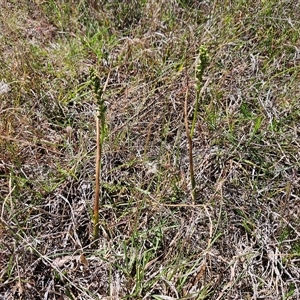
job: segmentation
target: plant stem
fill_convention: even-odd
[[[190,172],[190,176],[192,188],[192,196],[193,204],[195,204],[195,196],[196,190],[195,192],[196,185],[194,173],[193,153],[192,138],[191,134],[189,130],[188,121],[188,111],[187,107],[188,97],[188,86],[186,90],[184,109],[184,120],[187,138],[188,142],[189,152],[189,160]]]
[[[94,74],[92,78],[97,101],[98,113],[96,116],[96,141],[97,145],[96,152],[95,173],[96,177],[95,184],[95,197],[93,217],[94,225],[94,233],[93,231],[94,240],[97,240],[99,236],[99,214],[101,194],[101,167],[102,149],[106,132],[106,122],[105,118],[106,108],[104,100],[102,98],[103,94],[106,89],[108,82],[110,74],[109,73],[103,88],[101,90],[100,84],[100,80],[98,76]]]
[[[208,55],[207,50],[205,46],[200,46],[199,51],[198,59],[196,65],[195,73],[196,87],[196,100],[194,110],[192,123],[191,130],[189,130],[188,119],[188,83],[187,85],[184,108],[184,120],[189,150],[189,155],[190,177],[192,189],[192,196],[193,204],[195,204],[196,198],[196,182],[194,173],[193,150],[192,140],[194,133],[196,123],[198,114],[199,103],[201,95],[203,91],[202,82],[204,71],[208,63]]]
[[[94,214],[93,219],[94,217],[94,231],[93,235],[95,240],[98,239],[99,235],[99,213],[100,193],[101,193],[100,186],[101,165],[101,154],[102,146],[100,142],[100,130],[101,132],[99,118],[100,117],[96,116],[96,141],[97,145],[96,152],[96,167],[95,174],[96,172],[95,191]]]

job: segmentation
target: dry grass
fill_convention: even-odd
[[[13,2],[0,0],[0,99],[0,299],[300,299],[300,242],[299,123],[300,117],[299,92],[300,6],[291,1],[226,1],[154,1],[130,0],[122,2],[109,0],[99,6],[97,1],[25,1]],[[105,95],[107,136],[102,149],[102,177],[99,240],[93,241],[92,215],[95,183],[95,155],[96,143],[95,120],[96,106],[90,79],[91,68],[100,74],[103,86],[110,73]],[[196,183],[196,202],[191,198],[188,147],[184,124],[184,103],[187,92],[189,123],[193,121],[193,110],[196,98],[195,66],[200,44],[207,47],[210,57],[203,79],[205,86],[200,102],[193,140],[193,158]]]

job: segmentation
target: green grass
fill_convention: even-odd
[[[54,299],[60,296],[69,299],[299,299],[299,164],[299,123],[300,117],[299,90],[300,6],[290,1],[186,1],[107,0],[100,4],[96,1],[4,1],[0,11],[1,32],[0,37],[0,266],[0,298],[13,299]],[[103,95],[106,133],[101,156],[101,201],[99,213],[99,240],[93,241],[92,209],[94,205],[96,133],[95,117],[97,106],[91,84],[91,76],[93,69],[99,77],[101,87],[108,83]],[[209,61],[200,79],[194,77],[201,45],[207,48]],[[188,125],[192,133],[193,157],[189,157],[184,118],[184,102],[187,101]],[[192,158],[195,183],[191,183],[190,170]],[[199,98],[199,88],[203,86],[203,93]]]

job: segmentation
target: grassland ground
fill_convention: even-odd
[[[0,299],[153,299],[160,300],[183,299],[300,299],[300,147],[299,142],[300,100],[300,3],[287,0],[252,1],[236,0],[194,1],[190,0],[64,1],[16,1],[0,0],[0,281]],[[107,81],[107,87],[102,96],[106,107],[101,165],[100,238],[94,242],[92,220],[95,185],[96,118],[98,107],[91,77],[92,73],[97,75],[103,87]],[[205,46],[209,54],[209,61],[203,77],[201,96],[192,140],[196,195],[194,200],[189,172],[190,164],[188,142],[185,127],[184,102],[188,103],[188,124],[192,127],[197,94],[195,72],[200,45]]]

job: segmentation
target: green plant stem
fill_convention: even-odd
[[[104,100],[102,98],[104,92],[105,92],[108,82],[110,74],[109,72],[105,83],[103,89],[100,88],[100,81],[99,77],[94,74],[93,77],[93,82],[96,96],[97,100],[98,113],[96,116],[96,141],[97,145],[96,152],[96,159],[95,174],[96,172],[95,191],[94,214],[93,216],[94,226],[94,233],[93,231],[94,240],[97,240],[99,236],[99,214],[101,194],[101,167],[102,149],[106,132],[105,127],[106,129],[106,120],[105,118],[106,108]]]
[[[101,132],[99,118],[100,117],[96,116],[96,140],[97,144],[96,153],[96,169],[95,174],[96,172],[95,192],[94,213],[94,217],[93,215],[94,221],[94,231],[93,235],[95,240],[98,239],[99,235],[99,215],[100,195],[100,191],[101,193],[100,186],[101,165],[101,154],[102,146],[100,140],[100,130]]]
[[[188,102],[188,83],[185,97],[184,112],[185,122],[184,120],[189,150],[189,155],[190,177],[192,189],[192,196],[193,204],[195,204],[196,196],[196,182],[194,173],[193,150],[192,140],[194,133],[198,114],[199,104],[200,99],[203,89],[206,84],[202,87],[202,81],[205,68],[208,63],[208,55],[207,50],[205,46],[200,46],[199,51],[198,59],[196,65],[195,73],[196,87],[196,99],[194,108],[193,117],[191,128],[189,131],[188,118],[188,108],[187,110]]]
[[[185,122],[184,120],[186,132],[188,142],[189,152],[189,160],[190,172],[190,176],[192,188],[192,196],[193,204],[195,203],[196,193],[195,189],[196,187],[196,183],[194,173],[193,153],[192,138],[191,134],[189,130],[188,121],[188,108],[187,110],[188,104],[188,88],[187,88],[185,97],[184,112],[184,116]]]

